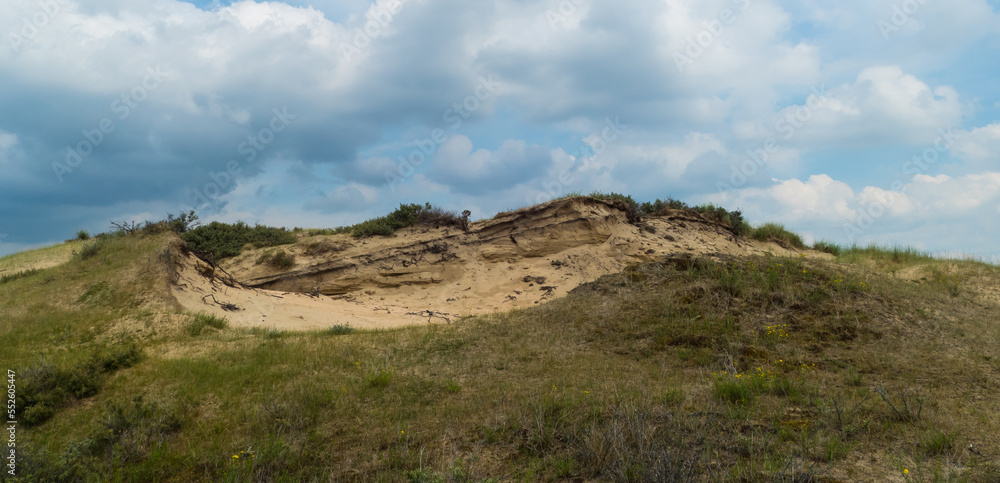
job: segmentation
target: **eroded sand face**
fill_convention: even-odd
[[[205,311],[227,317],[234,326],[259,326],[285,330],[309,330],[347,324],[357,328],[387,328],[426,323],[447,323],[459,317],[532,306],[567,295],[570,290],[608,274],[620,272],[630,264],[681,254],[712,254],[798,256],[802,252],[787,250],[775,244],[735,238],[728,230],[689,213],[675,212],[644,219],[641,224],[628,223],[625,212],[608,203],[584,197],[553,201],[472,224],[468,232],[452,228],[409,227],[393,236],[356,240],[344,235],[314,237],[280,248],[295,257],[296,265],[288,270],[278,270],[256,262],[260,255],[270,249],[252,250],[222,263],[220,270],[210,277],[211,267],[190,255],[184,259],[174,291],[178,301],[187,311]],[[225,285],[219,277],[223,270],[249,288]],[[226,310],[219,304],[234,304],[242,310]],[[808,256],[827,256],[807,250]]]

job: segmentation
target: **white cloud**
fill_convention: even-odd
[[[710,153],[725,155],[727,151],[723,143],[712,134],[695,132],[686,134],[683,142],[674,144],[656,143],[651,140],[617,144],[611,144],[606,152],[599,159],[600,166],[617,167],[622,171],[631,170],[659,183],[678,180],[695,160],[704,155]],[[598,136],[594,135],[584,139],[597,143]]]
[[[833,221],[846,218],[854,214],[854,210],[848,207],[848,203],[854,196],[854,192],[847,184],[834,180],[826,174],[810,176],[808,180],[804,182],[796,179],[777,181],[776,185],[767,190],[767,194],[775,200],[781,207],[782,212],[791,220],[799,220],[811,218],[815,218]]]
[[[775,130],[792,144],[814,148],[848,145],[855,148],[876,145],[891,145],[901,143],[913,145],[930,145],[938,135],[938,130],[960,123],[962,119],[963,107],[954,88],[947,86],[931,87],[916,77],[905,73],[897,66],[869,67],[859,73],[854,83],[842,85],[828,90],[827,95],[813,108],[807,105],[790,106],[778,113]]]
[[[845,243],[874,241],[892,244],[902,243],[925,248],[952,246],[979,253],[996,253],[995,244],[989,228],[993,226],[994,214],[1000,202],[1000,171],[957,177],[916,175],[896,191],[869,186],[857,191],[827,175],[812,175],[805,181],[796,179],[775,180],[772,186],[765,188],[747,188],[737,191],[724,203],[731,208],[743,208],[749,219],[756,221],[776,221],[788,224],[792,229],[809,233],[819,239],[827,239]]]
[[[521,140],[506,140],[495,153],[485,149],[474,150],[473,144],[469,138],[463,135],[455,135],[443,143],[434,154],[431,160],[431,167],[427,175],[429,179],[451,186],[453,190],[461,192],[476,192],[501,190],[532,179],[544,173],[552,163],[552,157],[549,149],[538,146],[528,146],[526,142]]]
[[[951,149],[958,157],[962,159],[967,167],[972,170],[996,167],[1000,162],[1000,123],[995,123],[982,127],[973,129],[959,137]]]

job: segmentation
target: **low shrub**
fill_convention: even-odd
[[[104,245],[107,239],[105,238],[100,238],[96,241],[91,243],[84,246],[78,254],[81,260],[87,260],[96,256],[100,252]]]
[[[665,200],[657,199],[652,202],[644,202],[638,206],[638,212],[640,216],[647,216],[661,214],[667,210],[679,210],[688,211],[700,214],[712,221],[731,227],[734,233],[739,236],[746,236],[752,229],[740,210],[729,211],[723,207],[709,203],[692,207],[682,201],[669,197]]]
[[[430,225],[435,227],[448,226],[467,227],[468,214],[464,213],[461,218],[455,213],[433,206],[429,202],[424,205],[414,204],[402,204],[393,212],[385,216],[369,220],[352,227],[352,236],[356,238],[368,236],[392,236],[396,230],[416,225]]]
[[[595,191],[588,196],[592,198],[616,204],[625,211],[630,222],[638,221],[641,217],[640,208],[639,204],[630,196],[612,192],[610,193],[601,193]]]
[[[76,236],[77,240],[89,240],[91,236],[90,235],[88,231],[84,230],[79,230]]]
[[[731,227],[736,235],[744,236],[750,232],[751,228],[749,224],[744,218],[740,210],[729,211],[722,207],[710,203],[708,204],[700,205],[690,208],[690,210],[701,214],[713,221],[726,225]]]
[[[239,255],[245,245],[250,244],[257,248],[261,248],[295,243],[297,239],[295,234],[285,229],[260,225],[251,226],[242,221],[232,224],[214,222],[187,232],[181,235],[193,250],[212,254],[216,259],[220,259]]]

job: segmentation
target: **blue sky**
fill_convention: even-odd
[[[995,52],[1000,50],[999,2],[979,0],[847,0],[840,2],[757,0],[561,0],[541,1],[377,0],[268,2],[0,0],[0,227],[0,255],[73,237],[76,230],[106,231],[110,220],[157,219],[193,206],[204,220],[245,221],[284,226],[329,227],[349,224],[386,213],[402,202],[430,202],[480,218],[575,191],[618,191],[642,200],[672,196],[693,203],[712,202],[744,211],[753,222],[779,221],[812,239],[909,244],[932,251],[1000,256],[1000,90]]]

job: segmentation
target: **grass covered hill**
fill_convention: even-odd
[[[181,312],[166,295],[183,242],[170,231],[115,236],[89,241],[65,264],[0,278],[0,336],[4,365],[16,373],[17,476],[4,481],[407,481],[419,482],[482,481],[1000,481],[1000,414],[997,409],[1000,380],[1000,268],[972,262],[937,260],[913,250],[825,246],[839,257],[831,261],[802,257],[677,256],[640,264],[577,288],[566,297],[529,309],[393,330],[361,331],[337,324],[323,331],[291,332],[231,327],[224,318]]]

